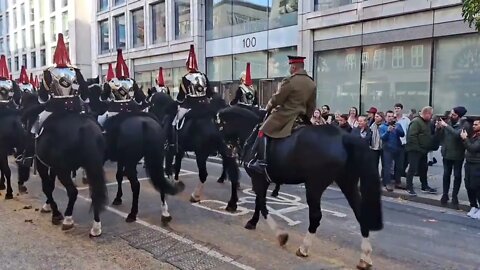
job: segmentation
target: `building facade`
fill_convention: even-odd
[[[477,105],[480,100],[480,79],[478,75],[480,63],[480,36],[464,22],[461,16],[461,0],[388,0],[348,1],[317,0],[303,4],[304,11],[301,19],[303,23],[301,38],[302,53],[314,61],[308,65],[317,82],[317,104],[329,104],[334,111],[347,112],[350,107],[355,106],[363,112],[372,106],[384,111],[392,108],[395,103],[400,102],[409,110],[413,108],[418,110],[427,105],[433,105],[436,114],[441,114],[455,106],[464,105],[468,110],[468,115],[480,115],[480,109]]]
[[[57,40],[57,33],[63,33],[67,47],[69,51],[72,64],[80,68],[86,77],[91,77],[91,53],[90,46],[80,46],[84,42],[90,44],[90,31],[91,5],[85,5],[83,0],[0,0],[0,54],[6,54],[9,69],[15,79],[19,77],[21,66],[25,66],[28,71],[41,76],[43,69],[53,64],[53,55]]]

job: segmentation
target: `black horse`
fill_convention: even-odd
[[[131,211],[125,221],[132,222],[136,220],[138,212],[138,203],[140,188],[140,183],[138,180],[136,167],[139,161],[144,157],[146,170],[154,187],[161,193],[162,201],[162,221],[169,222],[171,219],[165,199],[165,194],[175,195],[184,189],[183,182],[172,184],[165,178],[164,171],[164,147],[166,140],[166,132],[160,125],[154,115],[142,112],[129,112],[116,115],[108,119],[104,125],[105,134],[107,139],[107,147],[105,160],[117,161],[117,168],[116,179],[118,184],[116,196],[112,204],[121,206],[123,193],[122,188],[123,177],[126,176],[130,182],[133,195],[132,206]],[[94,114],[103,114],[106,110],[106,104],[98,100],[102,89],[99,85],[91,85],[90,92],[91,108]]]
[[[276,225],[272,218],[268,216],[268,211],[266,207],[266,193],[271,181],[277,184],[305,184],[310,223],[307,234],[302,244],[297,251],[297,255],[303,257],[308,256],[308,252],[322,216],[320,205],[321,196],[327,187],[335,181],[346,197],[360,225],[363,238],[362,245],[362,255],[358,268],[365,269],[371,267],[372,263],[370,256],[372,249],[368,239],[370,231],[381,230],[383,226],[381,206],[380,180],[372,153],[367,145],[359,138],[343,132],[335,126],[327,125],[321,126],[307,126],[294,131],[290,137],[282,139],[270,139],[268,147],[268,179],[247,168],[246,169],[252,180],[253,189],[257,196],[254,215],[246,224],[246,229],[255,229],[261,213],[271,228],[275,230],[280,244],[284,245],[288,239],[288,234],[277,229]],[[258,132],[258,126],[247,140],[245,147],[244,161],[248,162],[252,157],[252,147]],[[238,121],[222,121],[224,115],[234,108],[224,110],[218,115],[225,130],[228,125],[237,125]],[[360,192],[357,184],[360,179]]]
[[[13,199],[13,190],[11,184],[11,170],[8,161],[8,156],[13,154],[20,159],[25,148],[27,136],[27,134],[21,122],[21,112],[15,104],[20,104],[21,102],[22,93],[17,84],[13,81],[13,96],[9,103],[0,104],[0,170],[1,174],[0,183],[0,190],[4,190],[7,189],[5,199]],[[27,189],[24,184],[28,179],[28,175],[29,167],[18,164],[18,188],[20,193],[25,193]]]
[[[216,112],[227,105],[215,95],[209,103],[203,104],[188,112],[185,116],[183,126],[180,130],[173,131],[172,121],[177,111],[177,106],[175,102],[165,94],[159,93],[155,93],[152,98],[152,102],[151,112],[155,114],[170,131],[169,142],[169,150],[167,154],[166,165],[165,171],[168,176],[172,176],[172,166],[173,160],[175,157],[174,170],[174,179],[178,180],[182,160],[186,151],[194,151],[199,173],[200,182],[191,195],[190,202],[200,202],[203,191],[203,187],[208,175],[207,168],[207,160],[210,155],[219,154],[222,158],[223,164],[227,171],[229,178],[232,182],[231,197],[226,208],[227,211],[236,211],[238,198],[237,189],[239,174],[239,170],[234,158],[228,155],[228,149],[215,123]]]

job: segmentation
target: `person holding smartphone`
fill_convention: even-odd
[[[473,124],[473,134],[469,139],[468,133],[464,130],[461,131],[460,135],[464,145],[466,149],[465,156],[466,161],[465,164],[465,184],[467,191],[468,196],[470,203],[471,209],[466,216],[480,220],[480,212],[479,208],[480,202],[480,120],[475,120]]]
[[[397,123],[394,119],[394,112],[390,110],[386,112],[386,120],[384,124],[380,128],[380,134],[383,144],[383,159],[384,159],[382,171],[383,179],[383,184],[387,191],[392,192],[393,188],[391,184],[391,175],[392,165],[400,163],[400,158],[405,158],[399,154],[402,146],[401,138],[405,136],[405,133],[401,125]],[[401,176],[396,173],[394,179],[400,181]]]

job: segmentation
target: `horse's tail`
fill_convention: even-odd
[[[145,120],[142,124],[142,127],[144,139],[143,141],[144,145],[144,154],[145,166],[151,182],[157,191],[162,191],[167,194],[174,195],[184,190],[185,186],[182,182],[175,184],[172,183],[165,178],[164,169],[164,150],[165,136],[159,136],[158,132],[154,132],[154,131]]]
[[[383,225],[381,199],[380,178],[378,172],[378,164],[375,164],[375,160],[373,154],[368,145],[362,138],[349,134],[343,134],[343,143],[346,147],[350,155],[349,159],[360,177],[360,190],[362,199],[360,209],[360,222],[370,230],[374,231],[383,229]]]
[[[107,202],[108,196],[105,176],[103,168],[105,151],[105,143],[101,133],[100,132],[96,133],[89,130],[85,127],[80,128],[80,135],[83,141],[82,147],[84,150],[84,168],[86,172],[92,201],[92,207],[99,211],[103,209]]]

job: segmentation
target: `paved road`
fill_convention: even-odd
[[[110,208],[101,216],[105,232],[100,243],[127,243],[132,250],[144,250],[152,254],[157,261],[166,262],[182,269],[354,269],[359,258],[361,238],[358,225],[342,194],[333,188],[326,191],[322,201],[323,218],[312,247],[310,257],[304,259],[298,258],[294,254],[302,240],[308,226],[308,210],[305,203],[304,190],[301,186],[283,186],[280,199],[270,199],[269,204],[275,211],[273,216],[281,227],[290,233],[290,241],[284,249],[277,246],[275,236],[261,219],[256,231],[247,231],[242,227],[251,216],[249,209],[253,209],[253,196],[249,188],[249,179],[243,173],[239,212],[235,215],[230,215],[220,209],[228,200],[230,192],[229,184],[216,184],[216,177],[220,175],[220,166],[212,163],[208,165],[209,178],[205,187],[204,203],[193,205],[187,201],[198,180],[194,161],[186,159],[183,164],[182,180],[187,184],[186,191],[179,196],[167,198],[173,220],[168,228],[161,228],[160,211],[160,198],[147,181],[142,181],[140,200],[139,223],[127,224],[122,219],[130,210],[131,195],[129,184],[124,182],[124,205]],[[479,269],[480,259],[477,252],[480,247],[480,222],[465,217],[465,213],[385,197],[384,202],[385,230],[372,234],[374,269]],[[76,242],[78,237],[88,239],[87,233],[92,219],[87,201],[88,193],[79,180],[80,195],[74,214],[77,226],[72,232],[72,244]],[[36,207],[40,207],[43,197],[38,179],[34,178],[28,183],[29,193],[18,198],[20,202],[32,203]],[[113,167],[107,166],[107,175],[112,182],[109,186],[110,202],[114,198],[116,190]],[[61,206],[65,207],[66,193],[58,188],[54,194]],[[51,218],[32,211],[31,216],[44,222]],[[4,259],[2,249],[0,244],[0,259]],[[143,170],[139,166],[140,177],[144,177]],[[53,233],[64,235],[59,229]]]

